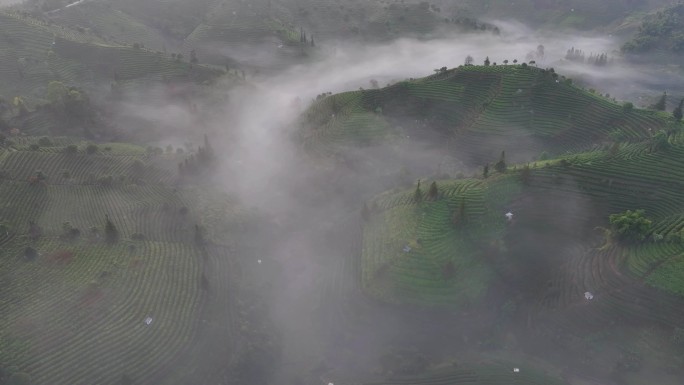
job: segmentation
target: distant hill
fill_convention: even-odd
[[[334,2],[313,0],[258,0],[249,2],[234,0],[206,0],[190,3],[178,0],[166,1],[151,0],[137,1],[91,1],[77,2],[70,5],[58,0],[33,0],[22,6],[34,16],[66,27],[83,29],[104,39],[130,44],[137,43],[158,51],[181,53],[187,58],[191,50],[196,50],[200,62],[232,67],[245,66],[260,68],[278,67],[303,58],[312,53],[311,46],[341,39],[359,41],[379,41],[405,36],[429,36],[440,32],[499,31],[496,26],[459,14],[446,14],[436,5],[418,1],[390,4],[380,1],[357,2],[353,1]],[[260,52],[258,62],[252,52],[255,48]]]
[[[313,152],[330,155],[341,152],[348,146],[370,146],[388,143],[418,140],[428,143],[458,155],[467,164],[483,165],[496,160],[502,150],[506,150],[509,159],[515,162],[524,162],[538,157],[544,152],[554,155],[585,150],[612,142],[615,137],[631,140],[642,140],[667,125],[667,115],[651,111],[628,109],[604,97],[573,86],[571,81],[549,70],[526,65],[463,66],[423,78],[403,81],[381,89],[372,89],[349,92],[322,98],[303,114],[300,138],[305,148]]]
[[[108,96],[112,97],[121,90],[147,89],[151,83],[196,83],[211,82],[226,71],[188,62],[190,56],[180,57],[173,54],[149,50],[139,43],[130,44],[110,40],[107,36],[102,37],[83,27],[69,28],[34,18],[23,12],[0,11],[0,97],[5,106],[0,115],[5,120],[13,120],[17,128],[42,135],[55,131],[67,133],[58,127],[67,126],[78,127],[86,122],[66,121],[52,110],[41,108],[52,103],[48,87],[51,82],[58,82],[66,87],[77,90],[83,96],[100,102]],[[89,105],[91,116],[97,115],[94,105]]]
[[[271,67],[310,54],[315,44],[327,44],[341,39],[361,42],[380,41],[406,36],[427,36],[444,31],[460,32],[473,31],[499,31],[495,26],[472,19],[445,17],[435,6],[431,6],[426,2],[412,2],[388,4],[378,1],[359,2],[304,0],[263,0],[244,2],[236,0],[223,0],[216,5],[203,21],[185,40],[185,50],[197,49],[207,61],[219,64],[235,62],[260,67]],[[259,63],[253,59],[254,55],[249,49],[259,48]]]
[[[684,3],[678,3],[652,14],[645,16],[642,23],[637,32],[636,36],[622,46],[622,50],[631,58],[652,61],[662,60],[663,57],[672,56],[680,58],[684,56]]]
[[[610,0],[602,1],[580,0],[559,1],[553,0],[482,1],[478,0],[462,0],[458,1],[435,1],[446,12],[464,12],[479,17],[506,19],[512,18],[532,25],[536,27],[542,27],[554,30],[565,29],[575,29],[584,30],[601,29],[615,21],[623,19],[633,13],[647,11],[670,4],[671,0]]]

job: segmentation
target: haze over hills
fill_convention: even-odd
[[[684,78],[679,67],[645,57],[624,57],[619,51],[626,38],[641,39],[648,27],[616,37],[605,34],[626,20],[650,20],[667,1],[474,2],[250,0],[29,1],[0,10],[0,272],[0,385],[15,384],[376,384],[604,384],[679,384],[684,376],[684,243],[684,214],[681,207],[683,143],[681,116]]]

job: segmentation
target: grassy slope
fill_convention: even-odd
[[[354,39],[361,38],[367,41],[384,40],[401,36],[430,34],[441,27],[458,30],[464,26],[445,23],[443,15],[415,3],[399,4],[390,4],[380,1],[354,2],[344,2],[312,0],[288,0],[284,1],[264,0],[245,2],[234,0],[224,0],[217,3],[202,22],[187,38],[184,45],[186,50],[197,49],[206,61],[223,65],[229,56],[240,60],[240,55],[246,48],[259,46],[261,51],[280,59],[303,55],[300,45],[300,28],[304,29],[308,38],[314,37],[318,43],[343,38]],[[264,62],[249,61],[248,65],[263,66]]]
[[[536,68],[516,66],[480,66],[462,67],[425,78],[401,82],[382,89],[358,91],[334,95],[318,101],[305,113],[300,137],[307,149],[319,153],[337,152],[342,144],[376,144],[384,141],[389,137],[399,138],[408,135],[424,136],[428,130],[441,136],[440,144],[482,163],[495,159],[501,150],[524,148],[527,156],[515,158],[517,154],[510,152],[514,160],[529,160],[529,153],[539,155],[543,150],[553,154],[586,150],[598,144],[609,142],[610,136],[616,134],[628,140],[641,140],[666,125],[666,119],[652,111],[635,110],[625,114],[621,106],[607,99],[584,91],[563,81],[562,77],[555,79],[550,72]]]
[[[465,9],[478,16],[486,16],[494,18],[514,18],[533,25],[540,25],[554,29],[563,28],[584,29],[584,30],[604,27],[614,21],[622,18],[633,12],[651,9],[672,3],[668,0],[631,1],[627,0],[609,0],[598,2],[587,0],[558,1],[554,0],[520,0],[513,2],[505,2],[493,0],[463,0],[456,4],[461,9]]]
[[[622,50],[629,55],[633,54],[635,59],[639,59],[638,55],[644,55],[649,60],[655,62],[672,62],[679,63],[681,55],[684,53],[684,3],[673,4],[654,13],[646,15],[642,18],[639,28],[634,37],[623,45]]]
[[[438,304],[462,306],[477,303],[486,293],[494,272],[483,257],[481,245],[496,241],[502,237],[506,222],[500,207],[517,195],[520,189],[519,183],[512,177],[502,177],[492,181],[467,180],[448,182],[440,181],[441,198],[437,200],[427,200],[417,204],[411,191],[380,196],[372,202],[377,212],[364,227],[364,239],[362,273],[362,284],[366,291],[376,297],[393,302]],[[459,212],[461,203],[465,206],[458,226],[452,223],[453,212]],[[453,264],[454,274],[447,273],[449,264]],[[501,195],[506,196],[502,201],[494,200]],[[405,246],[411,247],[407,253]]]
[[[103,38],[125,44],[141,43],[146,47],[156,50],[162,50],[166,40],[161,32],[140,20],[113,7],[99,2],[85,3],[78,6],[67,8],[49,15],[50,20],[66,27],[82,27]]]
[[[681,296],[684,292],[684,247],[679,239],[684,225],[684,213],[678,203],[683,199],[681,180],[677,166],[684,155],[684,147],[679,136],[673,136],[671,147],[653,152],[649,141],[625,145],[616,153],[597,151],[567,156],[567,166],[557,160],[541,162],[531,169],[529,178],[523,183],[520,169],[481,180],[438,181],[441,196],[438,201],[416,204],[412,191],[382,195],[374,199],[375,213],[365,226],[362,269],[364,288],[373,296],[395,302],[459,305],[480,298],[495,279],[526,281],[531,289],[540,289],[546,282],[534,282],[535,266],[550,265],[543,275],[572,277],[572,281],[558,278],[559,292],[552,302],[568,306],[586,290],[611,294],[627,285],[641,296],[666,299],[654,290],[631,287],[642,282],[665,292]],[[608,214],[636,208],[645,209],[648,217],[655,223],[647,244],[631,247],[611,243],[598,250],[591,249],[594,244],[590,235],[595,226],[606,226]],[[580,262],[599,258],[611,269],[596,278],[591,266],[578,266]],[[676,325],[679,312],[671,313],[669,309],[650,314],[642,308],[637,313],[643,316],[658,317]],[[464,201],[466,225],[453,226],[450,219]],[[453,281],[444,279],[443,265],[450,260],[457,268]],[[547,244],[562,250],[566,244],[576,244],[569,252],[552,252],[545,246],[535,249],[531,243]],[[504,215],[509,209],[516,214],[515,222],[507,223]],[[415,246],[409,254],[402,251],[403,245]],[[470,280],[469,290],[462,290],[459,285]],[[620,278],[616,283],[609,278],[611,272]],[[653,233],[663,237],[661,241],[653,241]],[[423,245],[415,245],[419,237]]]
[[[197,370],[210,378],[222,366],[218,363],[209,368],[196,358],[194,342],[212,351],[223,364],[229,362],[237,336],[232,317],[235,307],[233,291],[237,283],[229,272],[235,268],[231,252],[226,246],[212,245],[205,253],[194,244],[194,224],[200,222],[212,226],[248,220],[232,202],[170,185],[175,181],[176,155],[164,155],[148,158],[141,147],[121,144],[106,145],[111,148],[93,155],[60,153],[64,145],[77,142],[72,139],[53,139],[54,147],[44,147],[37,151],[27,151],[32,138],[16,139],[12,150],[0,148],[0,169],[6,172],[0,183],[0,222],[6,226],[7,234],[0,235],[0,284],[2,291],[0,302],[0,362],[5,368],[14,366],[30,374],[36,383],[71,384],[101,383],[118,384],[124,374],[141,383],[161,383],[169,374],[179,378]],[[102,233],[106,213],[118,228],[122,240],[110,247],[88,230],[94,226]],[[67,221],[82,231],[81,239],[71,242],[60,239],[62,223]],[[37,241],[27,237],[28,220],[33,220],[43,228],[44,235]],[[27,177],[39,168],[48,176],[46,183],[28,184]],[[117,176],[113,186],[104,186],[92,180],[106,174]],[[41,255],[32,262],[23,257],[25,247],[31,245]],[[212,334],[210,339],[199,329],[200,321]],[[222,244],[234,246],[233,241],[222,234]],[[149,327],[142,322],[148,315],[154,319]],[[138,160],[144,163],[143,169],[136,170],[134,164]],[[144,234],[144,240],[132,240],[135,233]],[[208,297],[205,284],[216,293]],[[133,183],[131,178],[145,180],[145,184]],[[63,170],[71,174],[69,178],[62,177]]]
[[[44,23],[16,14],[4,13],[0,12],[0,72],[0,94],[7,98],[21,96],[31,105],[42,101],[45,97],[45,90],[48,82],[58,79],[68,85],[83,86],[93,86],[112,82],[116,73],[121,82],[142,80],[181,79],[200,81],[219,75],[216,71],[199,66],[190,69],[188,63],[177,62],[163,54],[105,41],[95,35]]]

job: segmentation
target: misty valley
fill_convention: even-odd
[[[0,385],[469,385],[681,385],[684,373],[684,2],[668,0],[523,0],[509,1],[457,0],[0,0]]]

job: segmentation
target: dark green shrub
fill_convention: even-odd
[[[38,251],[34,248],[30,246],[29,246],[24,249],[23,257],[24,256],[27,260],[31,261],[35,260],[39,255]]]
[[[644,216],[645,210],[628,210],[622,213],[614,214],[609,215],[609,220],[615,234],[620,240],[628,242],[639,242],[645,240],[647,236],[650,232],[652,227],[652,221],[648,219]]]
[[[43,147],[49,147],[53,145],[51,141],[48,137],[44,136],[45,137],[41,137],[38,141],[38,145],[42,146]]]
[[[86,153],[90,155],[94,154],[98,152],[99,148],[97,145],[93,144],[89,144],[86,148]]]
[[[109,218],[107,214],[105,217],[106,221],[105,226],[105,241],[110,244],[113,244],[119,241],[119,233],[117,229],[111,220]]]

